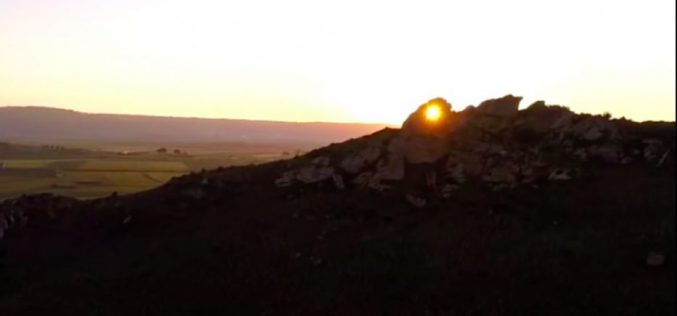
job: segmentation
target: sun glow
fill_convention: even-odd
[[[438,121],[441,116],[441,111],[438,105],[431,105],[426,108],[425,112],[425,116],[428,121]]]
[[[261,0],[243,1],[128,0],[108,1],[74,0],[64,1],[0,0],[0,73],[0,105],[38,105],[59,107],[94,113],[119,113],[192,117],[233,118],[288,121],[381,122],[397,126],[422,101],[434,97],[453,97],[455,110],[508,94],[523,96],[522,107],[538,100],[564,105],[577,112],[605,113],[641,120],[671,120],[675,119],[675,2],[662,0],[631,1],[581,0],[550,2],[534,0],[501,1],[497,0],[463,1],[426,0],[416,1],[364,1]],[[444,104],[438,103],[441,122],[448,112]],[[513,47],[495,54],[496,47]],[[554,47],[544,54],[543,47]],[[475,23],[479,17],[487,23]]]

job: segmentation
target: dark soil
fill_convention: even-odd
[[[50,220],[38,202],[33,208],[34,217],[23,229],[11,232],[0,243],[0,315],[640,315],[664,315],[675,314],[675,191],[674,162],[659,169],[640,165],[593,168],[587,177],[566,183],[549,183],[495,192],[472,187],[463,188],[448,199],[433,199],[421,210],[409,206],[401,192],[378,193],[353,189],[339,191],[327,185],[275,189],[272,181],[294,160],[257,166],[230,168],[185,176],[151,192],[73,204]],[[667,259],[662,267],[647,267],[646,258],[651,251],[663,253]],[[205,186],[206,196],[190,197],[185,190],[202,185],[203,178],[213,179]]]

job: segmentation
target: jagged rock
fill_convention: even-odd
[[[585,148],[579,148],[575,150],[572,153],[574,157],[575,157],[582,161],[587,161],[589,157],[588,154],[588,153]]]
[[[379,158],[381,154],[381,150],[380,146],[372,145],[354,154],[347,156],[341,163],[341,168],[345,171],[351,174],[356,174],[363,170],[364,167],[375,162]]]
[[[661,157],[658,162],[657,161],[656,167],[659,167],[664,163],[668,156],[670,152],[670,150],[667,150]]]
[[[439,137],[447,133],[451,129],[453,112],[451,111],[452,105],[443,98],[436,98],[430,100],[417,108],[417,110],[411,114],[409,116],[402,125],[402,133],[409,135]],[[426,111],[431,107],[437,107],[439,110],[439,118],[433,121],[428,119],[426,116]]]
[[[357,176],[353,179],[353,183],[359,187],[361,187],[365,188],[370,186],[370,183],[374,177],[374,176],[373,172],[363,172]]]
[[[627,165],[633,162],[633,161],[632,157],[626,156],[624,156],[619,163],[622,165]]]
[[[332,178],[335,174],[335,169],[332,167],[320,167],[312,165],[295,170],[284,172],[280,178],[276,179],[274,183],[278,187],[285,187],[289,186],[293,184],[297,181],[306,184],[316,183],[322,181]]]
[[[333,182],[336,188],[340,190],[344,190],[345,188],[345,184],[342,176],[338,174],[333,174],[332,177]]]
[[[595,157],[599,158],[608,163],[616,164],[620,164],[623,159],[622,153],[620,149],[616,146],[612,145],[603,145],[601,146],[592,146],[588,148],[587,152],[589,157]]]
[[[477,112],[482,114],[506,118],[514,117],[518,112],[518,106],[523,97],[516,97],[512,95],[507,95],[501,98],[487,100],[482,102],[477,108]]]
[[[560,181],[564,181],[571,180],[572,176],[570,175],[570,171],[558,168],[554,170],[549,174],[548,178],[549,180]]]
[[[296,175],[296,179],[301,182],[307,184],[319,182],[331,178],[334,174],[334,168],[330,167],[321,167],[309,166],[304,168],[298,169]]]
[[[450,184],[446,184],[442,187],[441,192],[441,194],[443,198],[447,199],[451,197],[451,193],[454,191],[458,190],[460,187],[457,185]]]
[[[461,184],[466,182],[466,179],[464,171],[464,166],[463,164],[458,162],[452,157],[451,156],[447,163],[447,174],[450,178],[454,180],[455,183]]]
[[[453,153],[448,159],[447,165],[454,163],[462,164],[463,168],[463,172],[466,177],[477,177],[482,175],[484,171],[484,167],[485,159],[480,155],[475,153],[467,152],[457,152],[459,151]]]
[[[402,155],[394,153],[391,153],[381,160],[379,162],[377,166],[375,175],[380,179],[393,181],[395,180],[402,180],[405,174],[405,170],[404,159]]]
[[[532,184],[540,180],[566,181],[576,177],[572,170],[577,170],[576,163],[581,164],[592,159],[611,164],[628,164],[641,157],[655,165],[660,165],[670,156],[662,142],[654,139],[645,139],[642,144],[632,138],[622,138],[616,121],[610,121],[606,116],[579,115],[562,106],[546,106],[544,102],[536,102],[523,111],[517,110],[522,97],[508,96],[483,102],[476,108],[470,107],[460,112],[453,112],[449,103],[442,99],[434,99],[420,106],[404,123],[401,131],[389,132],[344,157],[338,166],[357,187],[381,190],[389,189],[391,185],[403,189],[395,181],[410,180],[419,186],[424,184],[429,190],[440,193],[437,184],[459,185],[483,182],[495,189],[511,188],[519,184]],[[329,155],[314,158],[311,166],[282,174],[276,181],[276,186],[283,187],[296,182],[311,183],[333,178],[338,189],[342,187]],[[437,120],[427,120],[424,113],[431,106],[442,110]],[[444,185],[441,191],[448,190],[450,186]]]
[[[508,152],[505,149],[501,144],[482,142],[472,142],[472,151],[483,156],[489,156],[493,155],[500,156],[506,156]]]
[[[329,166],[330,162],[330,158],[326,156],[321,156],[312,160],[312,163],[316,166],[320,166],[324,167]]]
[[[552,141],[557,142],[563,141],[563,135],[560,131],[570,125],[572,120],[576,115],[566,108],[558,106],[545,106],[544,101],[542,104],[537,102],[528,107],[519,118],[515,121],[513,133],[518,140],[525,141],[537,141],[547,137]]]
[[[206,195],[206,194],[202,189],[198,188],[189,188],[189,189],[182,190],[180,194],[185,197],[195,200],[199,200],[203,199]]]
[[[449,153],[449,145],[445,140],[441,139],[410,135],[403,135],[393,139],[388,146],[388,151],[394,154],[403,156],[406,162],[412,164],[431,163],[435,162]]]
[[[659,158],[660,153],[663,146],[662,141],[655,139],[645,139],[641,141],[645,145],[642,154],[645,160],[651,162]]]
[[[613,123],[606,119],[601,117],[582,117],[581,119],[569,126],[562,129],[567,133],[578,139],[580,139],[591,142],[603,139],[606,140],[616,140],[619,136],[618,128]]]
[[[434,171],[436,170],[431,170],[425,173],[426,186],[434,191],[437,189],[437,172]]]
[[[660,267],[664,265],[666,260],[666,258],[664,254],[660,252],[651,251],[647,256],[646,261],[646,265],[650,267]]]
[[[406,194],[405,198],[409,203],[411,205],[417,208],[423,208],[426,204],[427,201],[423,198],[415,196],[411,194]]]
[[[295,180],[295,172],[293,171],[288,171],[283,173],[281,177],[275,180],[275,185],[278,187],[287,187],[291,185],[292,185]]]
[[[122,224],[125,225],[129,224],[131,222],[132,218],[132,216],[131,215],[127,215],[123,220]]]
[[[484,181],[497,184],[497,183],[504,184],[509,186],[513,186],[516,182],[519,171],[519,167],[517,165],[506,163],[502,163],[487,170],[485,174],[482,178]]]
[[[363,172],[353,179],[353,183],[359,187],[373,189],[379,191],[383,191],[389,188],[389,187],[381,183],[381,179],[372,172]]]

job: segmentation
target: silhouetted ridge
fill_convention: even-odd
[[[538,102],[519,112],[520,97],[507,96],[456,112],[445,99],[431,99],[409,116],[401,129],[389,129],[321,148],[295,158],[260,165],[222,168],[179,176],[157,189],[136,194],[83,201],[46,194],[33,195],[0,202],[0,310],[5,314],[125,315],[133,311],[153,315],[213,314],[222,315],[494,315],[675,314],[675,160],[674,123],[640,123],[572,112],[565,108]]]

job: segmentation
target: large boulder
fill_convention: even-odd
[[[395,138],[388,144],[388,151],[393,154],[403,156],[406,162],[411,164],[434,163],[449,153],[449,144],[445,139],[411,135],[402,135]]]
[[[564,132],[570,135],[574,138],[590,142],[605,141],[616,141],[619,137],[619,132],[618,128],[614,123],[603,117],[595,116],[584,116],[567,126],[563,127]]]
[[[392,181],[395,180],[400,180],[404,178],[405,174],[405,166],[404,157],[400,154],[395,153],[391,153],[386,157],[378,162],[376,171],[376,175],[379,179]]]
[[[367,166],[376,162],[381,154],[381,150],[380,146],[372,145],[356,153],[349,155],[341,161],[340,165],[342,169],[350,174],[356,174],[363,170]]]
[[[476,112],[481,114],[495,116],[499,117],[506,118],[514,117],[518,112],[518,106],[523,97],[516,97],[512,95],[507,95],[500,98],[495,99],[491,99],[484,101],[477,107]]]
[[[321,166],[311,165],[298,169],[285,172],[274,182],[277,187],[287,187],[297,182],[300,182],[306,184],[310,184],[319,182],[333,178],[336,174],[334,168],[329,166]]]
[[[514,124],[513,131],[513,136],[519,141],[542,141],[545,136],[556,136],[553,138],[558,138],[562,135],[558,131],[570,125],[572,120],[576,115],[567,108],[559,106],[546,106],[544,101],[537,101],[521,112]]]
[[[405,121],[402,126],[402,131],[404,134],[421,136],[442,137],[446,135],[451,128],[453,118],[452,105],[443,98],[435,98],[419,106]],[[426,114],[430,108],[436,108],[438,111],[438,117],[432,119],[426,115]]]

